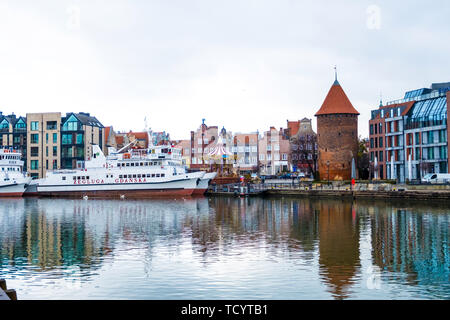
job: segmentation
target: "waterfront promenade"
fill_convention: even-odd
[[[450,185],[413,185],[401,184],[379,183],[357,183],[353,186],[342,182],[324,182],[320,183],[306,182],[293,182],[286,180],[277,179],[257,184],[250,183],[243,186],[239,184],[233,184],[210,186],[207,192],[209,196],[290,196],[313,197],[347,197],[354,198],[385,199],[390,198],[420,200],[450,200]]]

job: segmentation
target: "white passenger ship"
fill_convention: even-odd
[[[187,173],[185,169],[177,163],[179,157],[181,160],[181,150],[168,146],[154,146],[148,149],[133,150],[125,153],[116,152],[110,147],[111,155],[106,157],[98,145],[92,145],[94,157],[80,164],[80,168],[72,169],[48,171],[45,178],[32,181],[24,195],[32,195],[58,197],[88,197],[137,198],[175,196],[191,196],[206,173],[202,172]]]
[[[21,153],[15,150],[5,149],[0,149],[0,197],[20,197],[24,193],[25,189],[30,182],[32,178],[26,176],[23,172],[23,167],[24,163],[21,159]]]

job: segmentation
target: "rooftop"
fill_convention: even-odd
[[[316,116],[331,114],[354,114],[359,115],[359,112],[354,108],[341,86],[337,80],[335,80],[326,97],[320,109],[315,115]]]

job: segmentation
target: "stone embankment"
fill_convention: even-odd
[[[378,183],[374,184],[368,183],[358,183],[353,186],[338,183],[328,184],[313,183],[307,184],[295,184],[283,182],[283,183],[250,184],[243,186],[237,184],[218,187],[216,186],[209,188],[208,195],[227,196],[246,196],[250,195],[273,196],[290,196],[313,197],[330,197],[334,198],[338,197],[376,199],[400,199],[423,200],[450,200],[450,185],[413,185],[387,184]]]

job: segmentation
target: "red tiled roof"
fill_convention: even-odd
[[[339,83],[335,81],[328,93],[320,109],[315,115],[316,116],[330,114],[355,114],[359,115],[359,113],[353,106],[342,88]]]
[[[132,132],[130,131],[127,135],[127,136],[131,137],[129,136],[133,136],[136,138],[134,139],[142,140],[146,140],[148,139],[148,135],[147,132]]]

